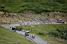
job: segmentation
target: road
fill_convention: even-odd
[[[27,39],[31,41],[36,43],[37,44],[48,44],[46,40],[44,40],[38,36],[36,34],[34,39],[30,36],[33,34],[28,34],[30,35],[26,37]],[[4,25],[0,25],[5,28],[10,29],[11,32],[11,28],[10,27],[20,26],[20,24],[12,24],[8,25],[10,24],[6,24]],[[22,35],[25,36],[25,32],[23,30],[21,31],[16,31],[17,33]]]

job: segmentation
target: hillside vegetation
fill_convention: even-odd
[[[67,12],[67,0],[0,0],[0,9],[1,11],[2,7],[6,7],[4,9],[10,12],[22,12],[26,10],[27,10],[30,11],[28,10],[33,11],[37,13],[40,13],[46,11],[44,12],[56,11]]]

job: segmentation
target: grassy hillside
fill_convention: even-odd
[[[25,10],[30,10],[35,12],[38,13],[45,11],[47,12],[48,11],[62,11],[67,12],[67,1],[65,0],[0,0],[0,4],[1,8],[3,5],[7,11],[14,12],[21,12]]]
[[[64,28],[67,29],[67,25],[63,24],[54,24],[56,25],[52,24],[47,24],[43,25],[39,25],[27,26],[21,26],[16,28],[21,28],[27,30],[31,30],[31,33],[33,33],[37,35],[38,35],[44,39],[46,39],[47,40],[49,44],[66,44],[67,42],[63,39],[58,38],[54,37],[48,35],[47,33],[54,31],[57,29],[63,30]]]
[[[31,42],[27,40],[22,36],[18,35],[17,33],[8,31],[8,30],[1,27],[0,28],[0,44],[33,44]]]

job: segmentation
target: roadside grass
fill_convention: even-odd
[[[30,30],[32,34],[33,32],[34,34],[39,36],[43,39],[48,41],[48,44],[66,44],[67,43],[66,40],[65,40],[58,38],[53,37],[48,35],[47,33],[51,31],[53,31],[57,29],[61,29],[62,31],[63,28],[67,28],[67,24],[46,24],[42,25],[37,25],[25,26],[20,26],[16,28],[22,28],[22,30]]]
[[[37,34],[39,32],[48,32],[56,30],[58,27],[60,29],[67,28],[67,25],[65,24],[43,24],[45,25],[41,24],[43,25],[37,25],[25,26],[17,26],[17,28],[21,28],[25,30],[31,30],[31,32]]]
[[[12,32],[2,27],[0,27],[0,44],[33,44],[33,43],[25,38],[23,37],[25,36],[22,36],[14,32]]]

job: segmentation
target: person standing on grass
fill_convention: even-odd
[[[25,31],[25,36],[29,36],[30,35],[26,32]]]
[[[35,37],[35,35],[33,33],[32,36],[33,40]]]

